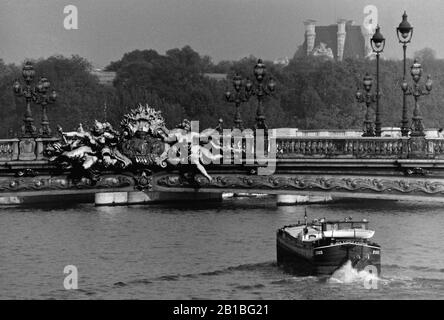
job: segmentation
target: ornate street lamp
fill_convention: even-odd
[[[39,133],[43,136],[51,136],[51,130],[49,126],[49,120],[47,116],[47,105],[52,104],[56,101],[57,95],[56,91],[53,90],[49,93],[51,85],[47,78],[42,77],[39,81],[36,88],[37,95],[34,103],[42,105],[42,126]]]
[[[225,94],[226,101],[235,104],[236,110],[235,109],[234,127],[242,131],[244,129],[243,124],[240,113],[240,107],[241,103],[248,101],[250,96],[247,92],[246,88],[242,92],[243,84],[242,77],[237,73],[233,78],[232,84],[235,91],[233,95],[228,89]]]
[[[405,11],[402,17],[402,21],[396,29],[399,42],[403,44],[403,81],[407,80],[406,79],[406,55],[407,43],[410,43],[413,33],[413,28],[407,20],[407,15]],[[406,96],[407,95],[403,94],[402,118],[401,125],[401,130],[402,136],[408,136],[409,129],[408,126],[407,109],[406,100]]]
[[[25,137],[32,137],[36,136],[37,132],[36,128],[33,124],[33,121],[31,107],[31,103],[35,98],[35,88],[32,88],[31,85],[35,75],[35,71],[31,62],[27,61],[22,70],[22,75],[25,82],[25,86],[23,88],[18,79],[14,81],[13,88],[14,92],[17,97],[24,97],[26,102],[26,109],[24,119],[24,125],[22,128],[22,135]]]
[[[271,95],[275,90],[276,83],[272,77],[269,77],[266,87],[263,83],[265,79],[266,75],[266,66],[260,58],[254,68],[254,75],[256,79],[256,86],[247,78],[245,86],[246,91],[249,96],[253,95],[257,96],[258,104],[256,116],[256,122],[255,129],[267,129],[267,126],[265,122],[265,117],[264,113],[263,100],[266,95]]]
[[[17,97],[24,97],[26,102],[26,108],[24,120],[24,125],[22,128],[22,137],[33,137],[37,136],[37,132],[36,128],[33,124],[34,120],[32,117],[31,104],[33,102],[42,105],[42,127],[39,134],[50,136],[51,132],[49,128],[49,123],[46,109],[47,105],[54,102],[57,96],[56,92],[52,90],[51,94],[48,94],[50,83],[46,78],[41,78],[35,87],[30,86],[35,76],[35,71],[31,62],[27,61],[25,64],[22,71],[22,75],[25,82],[24,88],[20,83],[19,80],[15,80],[13,87],[14,92]]]
[[[378,25],[374,34],[371,40],[371,46],[374,53],[376,53],[376,62],[377,66],[376,73],[376,108],[375,112],[376,116],[375,123],[375,132],[376,136],[381,137],[381,128],[380,111],[379,102],[380,98],[379,79],[379,59],[380,53],[382,53],[384,49],[385,45],[385,39],[381,33],[379,25]]]
[[[419,97],[425,95],[429,95],[432,89],[432,82],[431,77],[432,76],[428,75],[427,80],[424,86],[420,85],[419,82],[423,73],[423,69],[417,58],[415,59],[410,71],[413,81],[413,86],[409,86],[406,80],[402,81],[401,87],[405,95],[413,95],[415,101],[415,105],[413,113],[412,121],[411,130],[410,136],[416,137],[420,137],[425,136],[424,127],[420,110],[418,102]]]
[[[374,124],[370,116],[370,109],[371,103],[377,101],[377,95],[370,93],[373,84],[373,80],[371,76],[367,73],[364,77],[363,81],[363,85],[365,92],[363,95],[359,89],[356,93],[356,100],[360,103],[366,103],[366,112],[364,122],[364,130],[363,137],[371,137],[375,136]]]

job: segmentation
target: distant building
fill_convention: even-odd
[[[288,65],[290,61],[288,57],[282,57],[284,58],[275,59],[277,60],[273,61],[273,64],[277,65],[286,66]]]
[[[222,81],[227,79],[228,75],[224,73],[204,73],[203,76],[210,79],[218,81]]]
[[[337,23],[327,26],[316,26],[316,20],[308,20],[304,22],[305,30],[305,41],[296,54],[296,56],[315,56],[341,61],[346,58],[364,58],[372,56],[372,50],[370,44],[370,40],[373,34],[373,31],[354,24],[352,20],[339,19]]]
[[[106,71],[101,70],[103,69],[94,69],[91,73],[99,78],[99,83],[103,85],[107,85],[112,86],[113,84],[113,82],[116,77],[116,72]]]

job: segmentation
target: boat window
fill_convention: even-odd
[[[338,230],[338,224],[334,223],[335,224],[331,223],[326,223],[325,225],[324,223],[322,229],[323,231]]]
[[[349,229],[353,228],[352,227],[352,223],[341,223],[340,226],[340,230]]]
[[[361,229],[366,230],[367,228],[367,223],[363,222],[338,222],[336,223],[331,222],[327,223],[322,223],[322,231],[340,230],[355,229]]]

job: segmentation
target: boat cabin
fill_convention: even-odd
[[[324,231],[347,230],[358,229],[367,230],[368,225],[368,221],[367,220],[363,220],[361,221],[321,221],[321,229],[324,233]]]
[[[368,229],[368,220],[354,221],[349,220],[341,221],[327,221],[322,219],[314,221],[310,224],[305,225],[301,224],[287,229],[287,232],[294,237],[304,242],[314,242],[323,239],[350,239],[357,240],[359,239],[364,240],[369,239],[374,236],[374,231]]]

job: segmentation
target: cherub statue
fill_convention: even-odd
[[[217,151],[223,149],[212,141],[211,136],[218,136],[218,132],[214,129],[206,130],[206,132],[202,133],[195,132],[191,130],[191,122],[185,118],[176,128],[169,131],[164,137],[164,142],[166,142],[166,147],[164,153],[160,156],[159,161],[161,163],[166,160],[170,164],[176,165],[180,162],[189,162],[197,167],[200,172],[212,182],[212,177],[207,172],[203,165],[205,158],[211,161],[216,161],[222,158],[222,153],[214,154],[206,147],[202,145],[203,141],[207,140],[210,147]]]
[[[100,163],[106,168],[111,167],[116,167],[124,168],[130,165],[131,161],[117,149],[119,138],[118,134],[108,122],[102,123],[96,120],[90,133],[84,130],[81,123],[76,131],[68,132],[63,132],[60,126],[59,131],[62,136],[64,144],[56,147],[59,151],[57,155],[51,158],[52,161],[56,160],[68,162],[79,162],[85,170],[91,169],[95,164]]]

